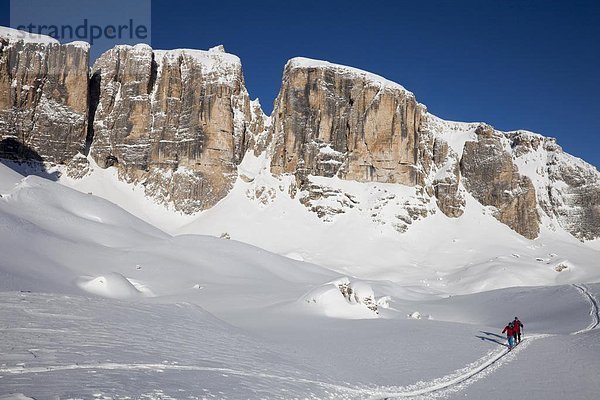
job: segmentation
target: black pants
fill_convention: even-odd
[[[513,339],[514,337],[515,344],[520,342],[521,340],[521,334],[520,332],[518,333],[513,334]]]

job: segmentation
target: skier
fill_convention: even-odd
[[[509,322],[505,327],[502,333],[506,333],[508,342],[508,347],[510,351],[513,348],[514,344],[514,327],[512,322]]]
[[[518,318],[519,317],[515,317],[513,322],[514,328],[514,339],[516,344],[520,343],[521,339],[521,329],[525,327],[524,326]]]

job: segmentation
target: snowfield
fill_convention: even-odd
[[[522,238],[498,222],[470,197],[464,217],[454,221],[438,213],[416,222],[402,234],[362,212],[378,205],[383,222],[395,214],[395,202],[383,201],[392,195],[405,202],[415,198],[409,189],[390,185],[364,185],[332,179],[320,181],[353,197],[359,205],[324,222],[286,194],[285,179],[278,180],[263,171],[264,160],[248,158],[240,169],[249,179],[239,179],[232,193],[212,209],[195,216],[181,216],[146,199],[140,189],[117,181],[113,171],[96,169],[79,181],[62,176],[57,182],[23,172],[32,168],[8,163],[0,164],[0,399],[393,399],[503,399],[508,396],[534,399],[597,399],[600,392],[600,314],[600,268],[596,244],[581,243],[561,231],[545,230],[534,242]],[[524,341],[509,353],[501,330],[516,315],[524,324]]]

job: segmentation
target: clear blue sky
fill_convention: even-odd
[[[600,167],[600,1],[484,1],[345,1],[329,0],[293,2],[283,1],[223,1],[156,0],[152,2],[152,46],[164,49],[183,47],[204,49],[219,44],[241,58],[250,95],[259,98],[268,114],[279,89],[283,66],[290,57],[301,56],[322,59],[371,71],[406,86],[436,115],[451,120],[487,122],[502,130],[527,129],[557,138],[565,150]],[[3,19],[8,13],[7,0],[1,0]]]

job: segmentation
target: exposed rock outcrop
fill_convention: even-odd
[[[88,101],[88,79],[89,45],[77,42],[63,45],[52,39],[43,36],[17,35],[16,31],[4,28],[0,32],[0,141],[0,158],[27,159],[57,163],[66,163],[79,153],[84,151],[86,132]]]
[[[448,145],[444,140],[436,137],[433,148],[433,160],[437,170],[433,183],[434,193],[439,208],[446,216],[455,218],[460,216],[464,213],[465,199],[463,194],[460,189],[460,166],[458,156]]]
[[[567,185],[549,185],[548,191],[554,214],[561,225],[574,236],[583,240],[591,240],[600,237],[600,174],[596,171],[590,169],[588,165],[580,165],[561,162],[561,156],[555,155],[550,158],[549,173],[550,181],[563,183]]]
[[[331,216],[344,213],[347,210],[354,208],[357,203],[356,199],[351,195],[344,192],[338,189],[334,189],[329,187],[309,182],[305,185],[305,195],[299,197],[299,201],[318,216],[326,221],[331,221]]]
[[[236,176],[236,166],[244,155],[250,136],[249,125],[253,119],[240,61],[236,56],[225,53],[222,47],[207,51],[189,50],[155,51],[146,45],[118,46],[102,55],[94,64],[93,73],[99,80],[99,100],[94,118],[91,154],[101,167],[116,166],[126,181],[145,184],[146,194],[166,203],[172,202],[176,209],[185,212],[193,212],[211,207],[228,193]],[[254,122],[257,129],[261,127],[259,122]]]
[[[506,147],[508,140],[502,135],[494,131],[493,127],[482,125],[475,131],[479,140],[466,142],[460,164],[464,184],[468,191],[483,205],[496,207],[495,217],[500,221],[527,238],[532,239],[536,238],[539,232],[539,216],[537,210],[536,192],[531,180],[527,177],[519,174],[518,169]]]
[[[251,118],[248,125],[247,130],[250,135],[247,139],[247,149],[253,149],[254,154],[257,156],[267,150],[267,146],[269,145],[269,132],[271,124],[271,118],[265,115],[258,98],[250,102],[250,114]]]
[[[600,174],[597,169],[581,160],[566,153],[558,146],[553,138],[549,138],[526,131],[516,131],[508,134],[515,159],[523,172],[527,173],[536,184],[538,203],[543,211],[551,218],[555,220],[566,230],[580,240],[590,240],[600,237]]]
[[[349,180],[397,183],[413,186],[420,182],[417,172],[418,134],[424,107],[416,102],[414,95],[398,85],[382,78],[362,71],[314,60],[298,58],[289,61],[285,68],[282,87],[276,102],[273,114],[272,136],[275,144],[271,167],[275,174],[292,173],[330,177],[335,176]]]

